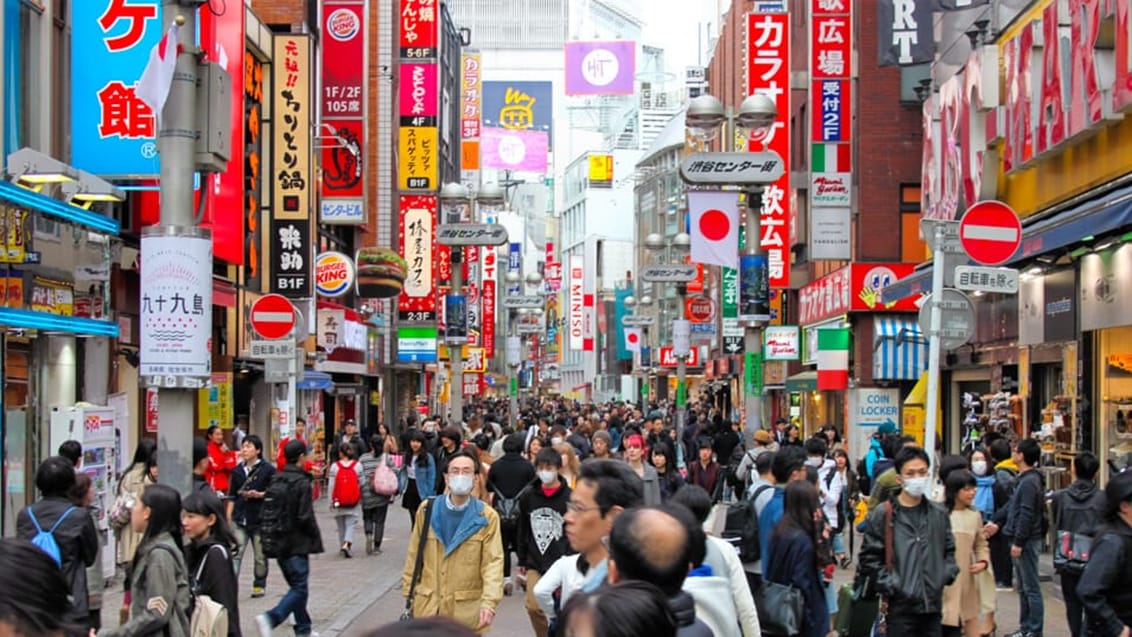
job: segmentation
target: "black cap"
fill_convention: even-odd
[[[295,464],[306,451],[306,444],[300,440],[290,440],[284,447],[284,456],[287,463],[291,464]]]

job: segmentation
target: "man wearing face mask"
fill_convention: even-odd
[[[428,504],[419,508],[410,538],[402,578],[402,594],[409,598],[415,617],[443,615],[481,633],[486,632],[493,622],[498,605],[502,598],[503,554],[498,513],[471,494],[480,476],[480,463],[477,456],[466,451],[459,451],[448,459],[445,472],[448,494],[429,499]],[[416,565],[421,532],[426,534],[419,571]],[[416,587],[412,586],[413,577],[417,577]]]
[[[561,454],[551,448],[543,448],[536,457],[537,475],[537,484],[521,496],[519,504],[519,516],[517,538],[517,551],[520,574],[525,571],[527,585],[526,606],[533,630],[538,637],[546,637],[548,633],[548,618],[540,608],[534,592],[539,579],[560,557],[572,553],[564,531],[565,518],[571,490],[559,474],[562,464]]]
[[[955,548],[948,512],[925,497],[931,483],[928,455],[921,447],[909,446],[899,450],[894,457],[894,467],[902,488],[896,497],[873,510],[867,518],[859,560],[858,578],[872,578],[876,583],[875,590],[888,600],[887,627],[889,637],[937,637],[941,636],[943,589],[954,581],[958,571],[954,556]],[[892,571],[886,570],[886,533],[892,533],[893,559]]]

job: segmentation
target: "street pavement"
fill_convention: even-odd
[[[315,504],[326,552],[311,557],[310,598],[308,608],[316,631],[323,637],[361,637],[378,626],[397,621],[404,607],[400,584],[409,531],[408,514],[397,502],[390,506],[382,555],[368,556],[364,555],[364,536],[359,525],[356,535],[354,558],[346,559],[339,556],[335,522],[324,499]],[[286,590],[286,585],[276,565],[271,562],[266,598],[250,599],[253,560],[246,559],[240,577],[240,616],[243,635],[257,637],[254,617],[274,606]],[[513,596],[503,598],[490,634],[506,637],[528,637],[533,634],[525,609],[523,591],[517,587]],[[1048,581],[1051,568],[1049,554],[1044,554],[1042,560],[1043,588],[1045,603],[1045,637],[1068,637],[1064,605],[1056,580]],[[1018,596],[1013,591],[998,592],[998,636],[1016,630],[1018,622]],[[121,577],[104,593],[103,628],[116,627],[122,598]],[[834,577],[838,586],[851,580],[853,571],[839,569]],[[275,634],[282,636],[291,634],[290,621],[276,629]]]

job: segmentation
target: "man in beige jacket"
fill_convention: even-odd
[[[432,499],[418,509],[414,529],[410,537],[402,579],[402,592],[409,600],[415,617],[443,615],[482,633],[490,627],[502,596],[503,558],[499,516],[495,511],[471,495],[481,477],[479,458],[465,451],[459,451],[448,459],[444,472],[448,493]],[[420,533],[426,533],[419,574],[417,568]],[[411,581],[418,577],[414,590]]]

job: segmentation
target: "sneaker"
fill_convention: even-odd
[[[256,616],[255,621],[260,637],[271,637],[273,633],[273,626],[271,620],[266,613],[264,613]]]
[[[380,547],[375,547],[373,551],[374,555],[382,555],[383,553]]]
[[[365,551],[367,555],[374,555],[374,541],[372,535],[366,537]]]
[[[254,586],[251,594],[251,598],[261,598],[265,596],[265,588],[262,586]]]

